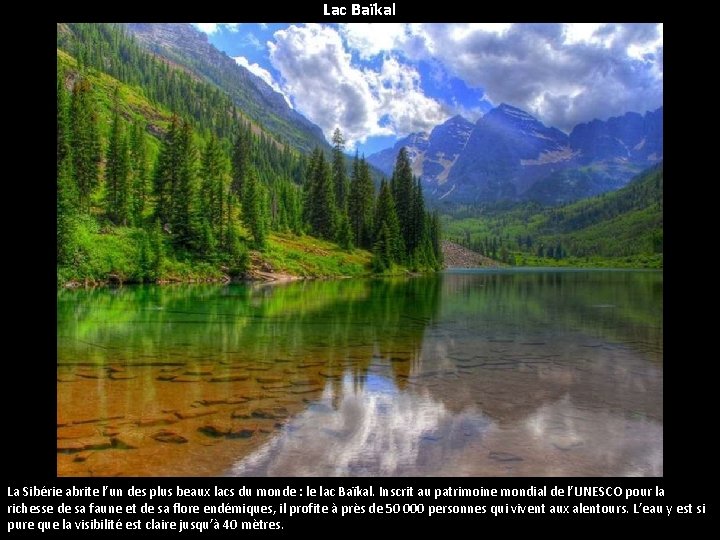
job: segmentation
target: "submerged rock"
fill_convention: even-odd
[[[146,435],[139,431],[135,430],[128,430],[126,431],[118,432],[117,434],[111,437],[111,441],[114,448],[119,449],[136,449],[142,446],[146,443]]]
[[[126,372],[114,372],[110,373],[110,379],[113,380],[127,380],[137,378],[137,375]]]
[[[74,373],[79,377],[91,379],[105,379],[108,375],[107,371],[103,369],[79,369]]]
[[[201,382],[202,380],[203,379],[199,376],[189,375],[180,375],[169,380],[172,382],[180,383],[184,383]]]
[[[169,430],[161,430],[151,435],[151,438],[159,442],[168,443],[178,444],[187,443],[188,439],[177,433]]]
[[[227,399],[225,403],[232,404],[240,404],[245,403],[251,400],[251,398],[244,396],[234,396]]]
[[[218,375],[210,378],[208,382],[215,382],[213,383],[222,382],[230,382],[245,381],[249,379],[249,375],[243,374],[228,374],[224,375]]]
[[[237,409],[231,412],[231,418],[237,418],[244,419],[251,418],[251,414],[249,410],[245,409]]]
[[[192,368],[185,371],[182,375],[191,376],[208,376],[213,374],[213,368],[197,367],[199,368]]]
[[[272,408],[268,408],[256,409],[252,411],[251,416],[256,418],[265,419],[283,419],[287,417],[289,413],[287,409],[283,407],[276,407]]]
[[[141,417],[137,422],[137,426],[145,427],[171,424],[177,422],[177,418],[172,414],[149,414]]]
[[[279,383],[284,381],[284,377],[274,376],[263,376],[259,377],[256,377],[257,382],[261,383]]]
[[[94,452],[87,451],[83,451],[76,454],[73,459],[74,462],[85,462],[93,453]]]
[[[291,388],[290,393],[298,395],[303,394],[309,393],[318,392],[322,390],[322,386],[298,386]]]
[[[98,435],[97,429],[90,425],[85,424],[81,425],[73,425],[57,428],[57,439],[77,439],[91,437]]]
[[[224,437],[229,439],[242,438],[249,438],[253,436],[256,430],[246,426],[224,421],[218,421],[205,424],[197,430],[208,436],[217,438]]]
[[[85,450],[101,450],[113,447],[110,438],[98,435],[74,439],[59,439],[57,442],[57,453],[73,453]]]
[[[230,422],[220,421],[215,421],[203,425],[198,428],[198,431],[208,436],[213,437],[222,437],[226,436],[229,432],[232,426]]]
[[[57,441],[57,453],[70,453],[79,452],[84,450],[84,445],[78,440],[73,440],[63,439]]]
[[[277,390],[282,389],[289,388],[293,385],[287,382],[272,382],[274,383],[270,383],[264,384],[260,387],[265,390]]]
[[[218,409],[210,407],[196,407],[198,408],[193,408],[175,412],[176,416],[181,419],[185,419],[194,418],[217,413]]]

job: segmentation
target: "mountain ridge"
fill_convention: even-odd
[[[283,97],[260,78],[236,62],[209,42],[206,35],[187,23],[128,23],[124,26],[146,49],[179,65],[204,78],[229,94],[237,106],[252,119],[258,122],[276,136],[286,140],[293,146],[308,154],[316,145],[328,149],[329,145],[320,127],[289,106]]]
[[[529,113],[516,107],[503,103],[484,115],[473,124],[458,114],[437,126],[429,133],[414,133],[397,142],[393,147],[368,156],[368,161],[386,173],[394,165],[393,157],[404,145],[413,161],[413,172],[422,179],[428,195],[438,201],[469,203],[530,200],[546,204],[556,204],[569,202],[620,188],[642,170],[662,160],[663,136],[663,107],[641,114],[632,111],[616,117],[577,124],[568,135],[555,127],[545,125]]]

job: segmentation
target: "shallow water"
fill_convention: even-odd
[[[192,285],[65,291],[58,293],[58,475],[190,476],[253,475],[493,475],[538,476],[561,475],[663,475],[663,404],[662,277],[661,272],[512,270],[508,271],[460,271],[418,278],[300,282],[282,285]]]

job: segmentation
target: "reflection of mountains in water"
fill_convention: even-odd
[[[599,341],[604,340],[626,345],[651,360],[661,361],[663,348],[663,272],[647,271],[547,270],[533,269],[528,271],[516,270],[478,273],[457,271],[444,277],[442,294],[443,302],[438,318],[447,323],[473,319],[475,334],[491,339],[532,342],[534,335],[548,333],[551,340],[554,333],[560,331],[574,332]],[[461,323],[454,326],[461,335],[466,329]]]

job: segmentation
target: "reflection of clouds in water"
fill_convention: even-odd
[[[524,421],[524,427],[536,444],[564,452],[568,459],[559,470],[548,470],[547,475],[563,475],[568,473],[567,468],[577,459],[591,463],[595,470],[620,476],[663,476],[663,446],[656,444],[663,439],[663,427],[659,422],[640,417],[621,416],[608,410],[589,410],[575,406],[567,395],[560,400],[541,406]]]
[[[474,410],[453,415],[441,402],[432,399],[427,393],[398,392],[390,380],[376,375],[369,375],[363,390],[356,392],[351,377],[344,378],[341,396],[335,396],[329,384],[326,388],[320,402],[309,406],[307,410],[287,425],[285,429],[257,451],[239,462],[232,469],[230,475],[295,475],[299,476],[328,475],[336,476],[356,475],[432,474],[432,470],[422,470],[417,467],[440,465],[435,462],[453,448],[460,447],[490,428],[490,422]],[[337,411],[325,405],[339,397]]]
[[[358,390],[351,377],[346,376],[339,391],[328,384],[321,399],[308,405],[308,409],[290,422],[285,429],[257,451],[236,463],[229,475],[311,476],[416,475],[458,476],[533,475],[554,476],[659,476],[663,475],[662,424],[639,414],[633,416],[602,408],[593,409],[575,404],[568,394],[554,401],[542,404],[508,424],[496,423],[474,406],[452,410],[431,395],[427,389],[399,392],[390,380],[378,375],[369,375],[363,388]]]

